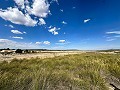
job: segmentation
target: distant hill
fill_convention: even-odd
[[[116,51],[120,51],[120,49],[109,49],[107,50],[97,50],[100,52],[109,52]]]

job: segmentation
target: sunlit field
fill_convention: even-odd
[[[109,88],[110,84],[114,84],[115,86],[119,87],[119,81],[117,84],[117,80],[120,80],[120,54],[108,54],[88,53],[82,53],[84,54],[80,54],[61,56],[57,56],[53,58],[47,58],[43,59],[35,58],[31,58],[30,60],[24,59],[19,60],[15,59],[8,63],[9,62],[4,61],[0,63],[0,90],[110,90]]]

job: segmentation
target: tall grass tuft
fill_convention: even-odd
[[[41,59],[37,58],[32,58],[29,60],[24,59],[22,60],[13,59],[10,63],[4,61],[0,63],[0,90],[109,90],[107,86],[106,87],[107,80],[106,80],[108,75],[109,76],[111,75],[119,79],[120,79],[120,55],[118,54],[114,55],[106,54],[85,53],[83,54],[69,55],[63,56],[59,56],[52,58]]]

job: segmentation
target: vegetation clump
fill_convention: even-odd
[[[15,59],[13,60],[9,63],[5,61],[1,63],[0,64],[0,90],[109,90],[109,89],[106,84],[107,83],[109,83],[109,78],[110,76],[120,79],[120,55],[118,54],[101,54],[89,53],[84,54],[69,55],[63,56],[59,56],[52,58],[41,59],[37,58],[31,58],[30,60],[22,59],[24,60],[19,60]]]

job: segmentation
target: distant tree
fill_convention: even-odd
[[[29,49],[28,51],[26,48],[25,53],[29,53]]]
[[[18,53],[22,53],[22,50],[20,49],[18,49],[14,52]]]
[[[1,49],[4,50],[11,50],[8,48],[3,48],[5,49]]]
[[[35,51],[31,51],[31,53],[35,53]]]
[[[8,47],[6,50],[10,50]]]

